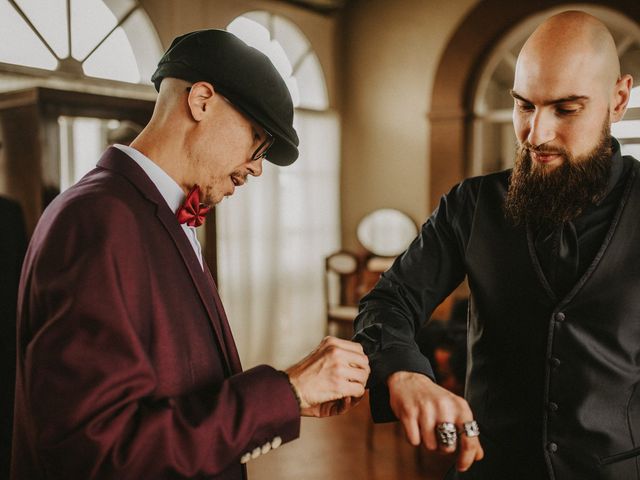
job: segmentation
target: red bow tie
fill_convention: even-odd
[[[189,226],[194,227],[198,227],[204,223],[205,217],[210,208],[204,204],[200,203],[200,196],[201,192],[198,185],[194,185],[185,200],[183,204],[176,213],[177,218],[180,224],[186,223]]]

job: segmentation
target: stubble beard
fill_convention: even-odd
[[[527,142],[520,144],[517,149],[515,165],[511,175],[504,207],[506,217],[515,225],[529,223],[535,228],[557,226],[577,218],[589,205],[597,203],[604,197],[609,180],[611,167],[612,141],[609,121],[606,117],[598,144],[588,153],[579,157],[574,157],[564,149],[556,148],[536,148]],[[535,162],[530,158],[532,152],[553,152],[562,156],[563,162],[557,168],[551,168],[547,165]]]

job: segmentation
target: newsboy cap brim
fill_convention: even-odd
[[[266,159],[275,164],[282,166],[290,165],[297,159],[299,140],[293,125],[293,105],[289,91],[284,81],[269,59],[255,48],[249,46],[234,35],[223,30],[212,29],[192,32],[176,38],[161,59],[151,80],[158,91],[162,80],[168,77],[181,79],[191,82],[205,81],[212,84],[215,90],[226,98],[243,113],[256,122],[274,137],[274,142],[267,154]]]

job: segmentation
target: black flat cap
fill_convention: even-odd
[[[293,106],[290,94],[284,81],[269,59],[255,48],[249,46],[233,34],[223,30],[211,29],[192,32],[175,38],[167,51],[160,60],[157,69],[151,79],[158,91],[162,80],[167,77],[182,79],[191,82],[205,81],[211,83],[218,92],[225,97],[235,106],[274,136],[275,140],[267,155],[268,160],[280,166],[290,165],[297,159],[299,140],[293,125]]]

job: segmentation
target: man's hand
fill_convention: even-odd
[[[364,395],[366,382],[370,372],[368,360],[360,344],[332,337],[325,337],[317,348],[300,362],[286,370],[290,380],[300,398],[302,415],[321,417],[340,414],[346,411],[358,403],[359,399]]]
[[[387,383],[390,394],[390,405],[393,411],[404,427],[407,438],[412,445],[417,446],[421,443],[429,450],[433,451],[438,450],[444,453],[453,453],[457,450],[457,461],[456,466],[459,471],[466,471],[474,462],[483,458],[484,453],[478,437],[469,437],[463,433],[458,434],[458,445],[447,447],[438,443],[436,433],[436,425],[447,421],[455,424],[459,433],[463,430],[463,424],[473,420],[473,416],[467,401],[439,386],[426,376],[421,374],[409,372],[397,372],[389,376]]]

